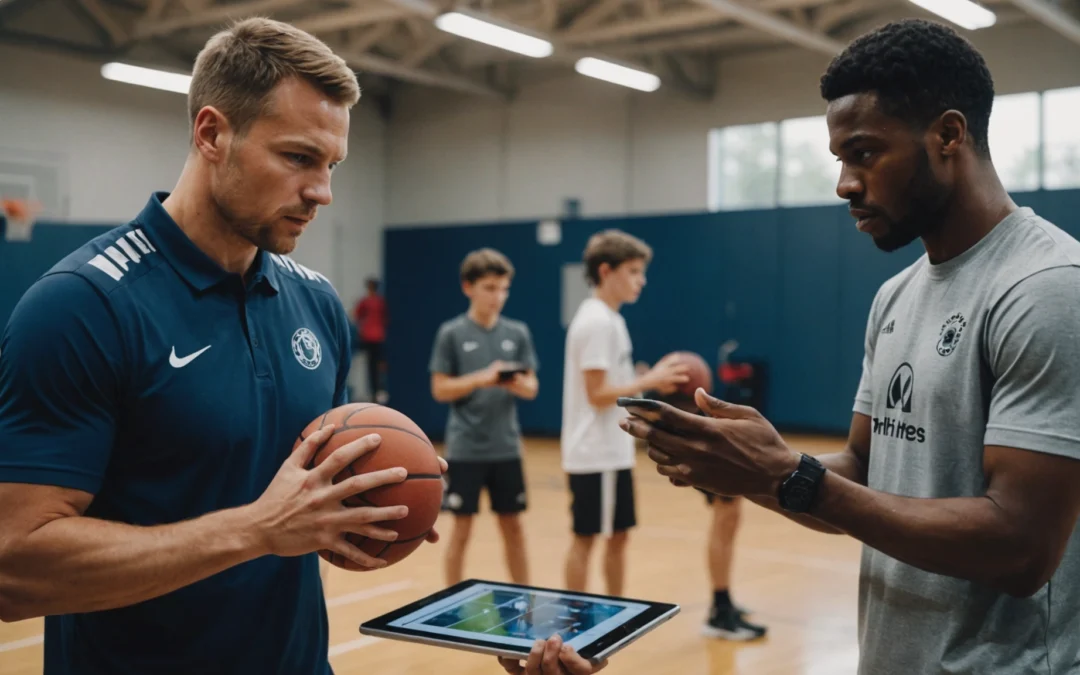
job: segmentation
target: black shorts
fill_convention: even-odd
[[[459,515],[470,515],[478,513],[480,493],[486,487],[493,512],[500,514],[510,514],[524,511],[527,506],[526,491],[521,458],[507,460],[483,462],[449,460],[444,493],[443,509]]]
[[[572,496],[571,510],[573,519],[573,530],[575,534],[584,536],[601,534],[605,535],[630,529],[636,525],[636,516],[632,472],[629,468],[624,470],[584,474],[569,474],[569,485]]]

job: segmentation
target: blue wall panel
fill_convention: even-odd
[[[0,235],[0,325],[6,325],[10,313],[26,290],[44,273],[68,254],[83,244],[115,226],[77,225],[39,223],[34,226],[31,242],[8,242]]]
[[[522,425],[528,433],[559,433],[564,339],[559,307],[562,264],[579,261],[589,235],[614,226],[646,239],[656,254],[641,301],[623,310],[635,345],[635,359],[652,362],[669,351],[683,348],[701,353],[715,368],[719,344],[734,337],[741,344],[734,358],[766,361],[770,371],[769,416],[778,426],[846,433],[860,373],[867,313],[879,285],[923,254],[919,242],[889,255],[876,249],[868,237],[858,232],[843,206],[632,218],[591,219],[564,222],[562,243],[550,247],[537,244],[535,222],[389,230],[385,236],[387,295],[393,316],[389,349],[392,405],[414,417],[431,435],[441,436],[447,408],[430,400],[426,363],[438,323],[466,308],[457,283],[457,266],[468,251],[488,245],[505,252],[519,269],[505,314],[526,321],[534,333],[542,365],[540,398],[521,407]],[[1017,194],[1014,198],[1080,237],[1080,190]]]

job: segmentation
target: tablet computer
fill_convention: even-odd
[[[537,639],[546,639],[557,633],[584,658],[597,664],[677,614],[678,605],[471,579],[453,586],[362,624],[360,633],[525,660]]]

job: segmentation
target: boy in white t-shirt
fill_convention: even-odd
[[[566,562],[566,585],[569,590],[585,591],[589,558],[597,534],[607,537],[604,566],[608,594],[622,595],[628,530],[636,524],[632,471],[635,461],[634,438],[621,431],[617,423],[627,413],[614,404],[619,397],[637,395],[646,390],[673,391],[678,383],[686,381],[686,367],[667,358],[639,378],[635,373],[630,336],[620,310],[623,304],[636,302],[645,284],[645,270],[653,254],[648,244],[619,230],[606,230],[591,237],[583,254],[588,279],[595,292],[579,306],[569,328],[566,341],[561,441],[563,469],[568,473],[572,504],[574,540]]]

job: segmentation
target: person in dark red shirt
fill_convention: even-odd
[[[385,299],[378,293],[379,281],[370,277],[367,281],[368,294],[357,303],[354,310],[354,318],[358,331],[359,340],[367,358],[368,384],[370,396],[380,403],[385,403],[388,397],[386,393],[379,385],[379,374],[383,366],[383,346],[385,341],[388,316]]]

